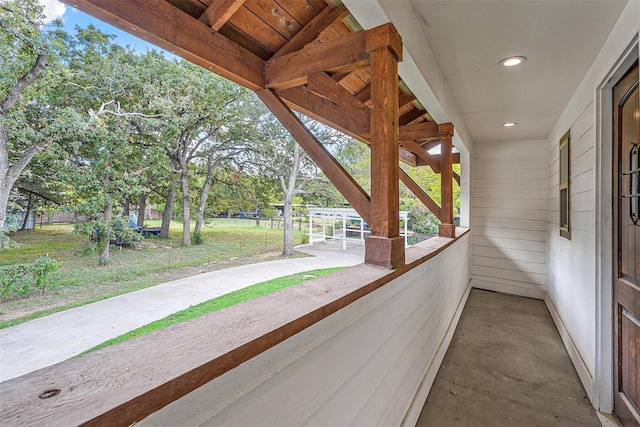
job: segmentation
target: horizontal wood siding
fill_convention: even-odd
[[[547,259],[546,250],[549,197],[548,184],[548,161],[545,151],[546,141],[511,141],[503,142],[476,144],[472,166],[472,207],[471,211],[472,247],[471,273],[474,286],[542,298],[547,278]]]
[[[455,326],[454,314],[467,292],[469,280],[470,237],[468,233],[447,250],[379,289],[168,406],[137,424],[142,426],[205,425],[271,426],[298,425],[366,425],[397,426],[401,424],[425,376],[434,377],[440,363],[434,359],[448,331]]]
[[[558,144],[560,137],[569,129],[557,129],[558,135],[552,135],[548,143],[549,150],[548,185],[549,202],[548,231],[549,295],[569,333],[592,376],[595,363],[595,353],[593,345],[593,337],[595,313],[595,279],[596,275],[595,250],[595,145],[596,141],[595,124],[595,102],[590,102],[576,114],[577,119],[570,125],[571,135],[570,183],[571,187],[571,240],[561,237],[559,233]]]

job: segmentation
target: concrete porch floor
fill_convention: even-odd
[[[453,338],[416,426],[554,426],[602,426],[585,393],[544,302],[538,300],[473,289],[470,295]]]

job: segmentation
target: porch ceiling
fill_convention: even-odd
[[[625,6],[628,0],[594,1],[493,1],[379,0],[380,6],[397,27],[402,35],[409,54],[419,56],[419,50],[430,49],[438,65],[445,83],[459,112],[448,112],[454,116],[459,113],[459,120],[452,119],[456,128],[466,127],[473,142],[486,142],[506,140],[530,140],[547,138],[554,125],[593,62]],[[501,59],[516,55],[528,57],[528,61],[521,66],[510,68],[498,66]],[[357,18],[364,14],[365,2],[351,0],[345,2]],[[517,126],[507,129],[501,125],[506,122],[517,122]],[[429,71],[421,67],[421,73],[426,75]]]

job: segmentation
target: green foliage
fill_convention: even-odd
[[[197,245],[203,244],[204,243],[204,239],[201,232],[194,232],[193,235],[193,243]]]
[[[37,259],[33,264],[16,264],[3,267],[0,267],[0,296],[3,300],[26,296],[36,291],[40,291],[43,296],[50,281],[50,274],[60,268],[60,263],[52,258],[47,256]]]
[[[440,223],[436,216],[419,202],[412,206],[409,212],[409,229],[415,233],[429,235],[438,235],[438,227]]]

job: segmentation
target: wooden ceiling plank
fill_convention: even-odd
[[[204,4],[197,0],[166,0],[171,4],[195,18],[198,19],[207,8],[208,4]]]
[[[268,48],[273,53],[280,49],[284,45],[289,41],[255,14],[245,7],[241,7],[229,20],[228,23],[232,24],[246,34],[252,39]]]
[[[306,25],[273,55],[272,59],[300,50],[309,43],[316,39],[320,33],[337,21],[343,19],[350,12],[344,7],[340,7],[336,8],[326,7],[314,18]]]
[[[271,59],[265,65],[265,82],[268,88],[283,89],[306,84],[309,75],[320,71],[333,72],[341,72],[359,68],[369,63],[369,53],[365,51],[366,31],[358,31],[346,36],[320,44],[310,46],[301,50]]]
[[[311,92],[315,92],[324,96],[346,110],[346,113],[350,115],[349,110],[358,110],[361,112],[367,111],[368,108],[343,87],[324,72],[321,72],[310,75],[308,78],[308,88]]]
[[[286,9],[288,13],[294,17],[303,27],[306,25],[319,13],[312,5],[305,1],[276,0],[273,1],[278,4],[282,7]]]
[[[237,44],[265,61],[269,59],[273,53],[273,51],[259,43],[229,22],[219,30],[219,33],[231,41]]]
[[[441,209],[433,199],[414,181],[409,176],[405,171],[399,168],[399,175],[400,179],[419,200],[441,221]]]
[[[285,38],[289,40],[302,29],[302,25],[292,16],[288,13],[286,9],[272,0],[253,0],[245,2],[245,7]]]
[[[264,61],[250,52],[227,39],[188,14],[164,1],[146,0],[130,0],[126,2],[107,0],[64,0],[68,3],[87,13],[130,33],[134,30],[133,34],[176,54],[239,84],[254,90],[264,89]]]
[[[370,85],[369,85],[356,95],[356,98],[360,101],[364,103],[366,103],[370,101],[371,95],[371,89]]]
[[[200,17],[199,20],[213,29],[213,30],[218,31],[234,14],[243,4],[245,0],[214,0],[211,4]]]
[[[259,97],[298,143],[313,160],[351,205],[366,222],[370,223],[370,216],[371,204],[369,196],[355,180],[304,125],[279,96],[269,89],[265,89],[256,92]]]

